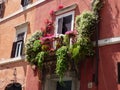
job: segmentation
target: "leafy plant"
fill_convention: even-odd
[[[95,14],[99,12],[99,11],[103,5],[103,3],[99,0],[95,0],[92,4],[92,10],[93,10]]]
[[[28,39],[27,43],[25,45],[26,48],[25,53],[27,61],[31,63],[32,64],[36,64],[37,62],[35,59],[36,56],[40,49],[41,45],[39,39],[42,35],[42,33],[40,32],[36,32],[30,37],[32,38]]]
[[[93,12],[87,11],[83,12],[80,16],[79,14],[76,18],[76,30],[77,30],[79,34],[79,38],[88,37],[89,37],[93,34],[92,33],[95,29],[95,24],[97,19],[96,18],[96,17]]]
[[[60,81],[62,81],[62,79],[66,70],[67,70],[67,53],[68,49],[67,46],[63,46],[57,50],[56,53],[57,58],[56,69],[56,74],[60,77]]]
[[[39,51],[41,47],[40,40],[35,40],[33,44],[33,51]]]
[[[35,59],[37,60],[37,65],[41,70],[43,63],[44,59],[45,59],[46,54],[47,53],[42,51],[38,53]]]
[[[46,21],[46,27],[41,29],[43,31],[41,32],[37,32],[31,36],[31,38],[27,41],[26,46],[26,58],[29,63],[34,64],[41,69],[43,65],[44,59],[45,61],[45,56],[48,55],[48,57],[52,55],[54,56],[55,56],[55,54],[54,53],[56,53],[56,56],[55,58],[57,58],[55,73],[60,77],[60,82],[61,82],[65,73],[68,68],[68,62],[70,65],[71,60],[75,60],[71,62],[76,62],[72,64],[74,64],[79,65],[77,64],[81,61],[79,60],[83,60],[88,56],[93,56],[94,54],[94,50],[93,45],[91,41],[91,37],[96,29],[96,26],[95,26],[98,22],[99,20],[98,15],[98,11],[99,11],[101,7],[101,3],[100,0],[94,0],[94,2],[92,4],[92,11],[85,11],[81,14],[76,17],[76,23],[75,21],[76,27],[75,29],[77,30],[76,32],[74,31],[75,30],[66,32],[65,36],[55,37],[52,34],[54,27],[53,22],[49,20]],[[56,49],[53,50],[52,43],[55,39],[56,41]],[[70,41],[73,40],[72,45],[69,44],[71,44]],[[53,54],[51,54],[51,51],[54,52]],[[70,58],[70,61],[66,59]],[[71,38],[73,39],[70,39]]]

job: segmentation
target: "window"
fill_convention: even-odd
[[[12,83],[8,84],[5,88],[5,90],[22,90],[22,87],[20,83]]]
[[[22,56],[23,54],[23,49],[26,36],[27,31],[28,23],[24,23],[24,24],[17,26],[16,27],[16,37],[14,42],[13,43],[11,54],[11,58],[18,57]]]
[[[24,40],[25,32],[21,32],[23,33],[18,34],[16,38],[18,39],[14,42],[13,43],[12,53],[11,57],[17,57],[22,55],[22,51]]]
[[[55,75],[53,75],[49,76],[48,74],[48,78],[46,75],[46,78],[44,82],[43,90],[80,90],[80,81],[75,77],[77,76],[72,73],[69,73],[70,76],[66,75],[68,76],[64,76],[63,81],[63,82],[65,84],[61,85],[58,80],[60,79]]]
[[[69,12],[65,14],[60,15],[56,17],[56,34],[65,34],[66,31],[73,30],[73,27],[74,23],[73,25],[74,19],[74,11],[70,11],[72,12]]]
[[[32,2],[32,0],[21,0],[21,4],[23,7],[28,5],[28,4]]]
[[[117,64],[118,76],[118,82],[120,85],[120,63]]]

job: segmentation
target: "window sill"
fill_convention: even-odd
[[[3,60],[5,59],[1,60],[0,61],[0,65],[3,65],[13,63],[23,61],[25,61],[25,56],[19,56],[21,57],[17,57],[8,59]]]

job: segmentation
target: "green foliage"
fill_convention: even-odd
[[[93,12],[87,11],[84,12],[80,15],[76,17],[76,30],[77,30],[79,34],[79,38],[86,37],[90,37],[92,33],[95,29],[96,17]]]
[[[41,47],[40,40],[35,40],[33,44],[33,51],[39,51]]]
[[[56,68],[55,72],[60,78],[60,82],[61,82],[65,72],[66,72],[68,66],[70,66],[67,64],[72,60],[70,59],[74,60],[75,64],[77,65],[80,61],[81,60],[85,59],[88,56],[93,56],[94,54],[94,50],[93,45],[91,41],[91,37],[96,29],[96,25],[98,22],[98,11],[99,11],[101,7],[101,3],[100,0],[94,0],[94,2],[92,4],[92,11],[86,11],[76,17],[76,23],[75,21],[76,27],[76,29],[78,33],[78,36],[76,33],[74,36],[74,43],[73,41],[71,46],[70,43],[70,38],[67,33],[64,37],[62,36],[53,39],[56,40],[56,50],[52,50],[55,51],[57,60],[56,64]],[[34,64],[41,69],[43,65],[44,59],[45,61],[45,56],[47,55],[49,56],[51,52],[51,49],[49,44],[41,44],[40,38],[45,36],[43,35],[48,33],[44,32],[44,33],[39,32],[35,32],[37,33],[33,34],[26,44],[26,58],[29,63]],[[67,60],[69,55],[70,61],[68,60]]]
[[[68,49],[67,46],[63,46],[57,50],[56,53],[57,58],[56,69],[56,74],[60,77],[60,81],[62,81],[62,79],[66,70],[67,70],[67,53]]]
[[[41,70],[43,63],[44,59],[46,55],[46,54],[47,53],[42,51],[38,53],[35,59],[37,60],[37,65]]]
[[[72,59],[74,59],[76,64],[77,63],[78,63],[79,58],[80,60],[80,45],[76,44],[72,45],[72,46],[70,50],[72,57]]]
[[[97,17],[96,16],[93,12],[89,11],[86,11],[84,12],[80,15],[76,17],[76,30],[77,30],[79,34],[78,35],[76,44],[73,45],[72,48],[71,52],[72,56],[72,57],[75,61],[77,63],[81,60],[85,59],[86,56],[93,56],[94,54],[94,50],[93,45],[91,41],[91,39],[90,39],[93,34],[93,33],[96,29],[95,24],[96,26],[97,21]]]
[[[63,43],[68,46],[69,46],[70,42],[70,39],[68,35],[65,35],[63,39]]]
[[[39,51],[41,46],[39,38],[43,35],[42,34],[41,32],[37,32],[33,34],[30,39],[28,39],[27,43],[25,45],[26,48],[25,53],[27,61],[31,63],[32,64],[36,64],[37,62],[35,59],[36,56]]]
[[[99,12],[99,11],[103,5],[100,1],[101,0],[95,0],[92,4],[92,8],[95,14]]]

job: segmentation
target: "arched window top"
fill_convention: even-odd
[[[19,83],[11,83],[6,86],[5,90],[22,90],[22,85]]]

